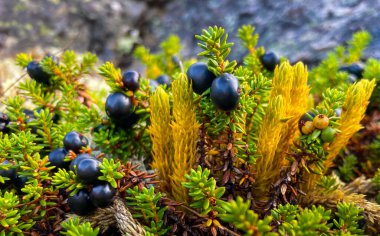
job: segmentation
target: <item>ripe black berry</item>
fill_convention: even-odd
[[[133,91],[135,91],[139,89],[140,85],[139,80],[140,76],[138,72],[134,71],[126,71],[123,75],[122,79],[124,86],[125,87],[130,90]]]
[[[127,129],[131,127],[135,124],[136,124],[139,119],[139,115],[133,112],[127,117],[113,120],[117,127],[124,128],[122,129]]]
[[[8,169],[6,170],[2,168],[0,168],[0,176],[9,178],[11,182],[13,180],[17,177],[17,173],[16,170],[12,164],[12,163],[7,160],[4,160],[0,165],[4,166],[7,165],[8,167]]]
[[[67,150],[71,150],[76,153],[80,153],[78,152],[83,148],[81,147],[85,147],[88,145],[88,141],[86,137],[79,133],[75,131],[73,131],[66,134],[63,141],[64,147]]]
[[[39,63],[35,61],[31,61],[27,66],[27,72],[30,77],[40,83],[46,84],[50,84],[50,74],[44,71],[43,70]]]
[[[50,153],[48,157],[51,165],[56,167],[59,168],[68,168],[68,167],[70,163],[64,161],[65,157],[66,156],[68,152],[63,148],[58,148],[50,152]]]
[[[353,64],[345,66],[340,67],[339,70],[340,71],[344,71],[352,75],[353,75],[358,79],[362,78],[364,69],[360,64],[354,63]]]
[[[167,85],[165,86],[169,87],[171,86],[171,82],[172,82],[169,76],[164,74],[165,75],[162,75],[158,77],[157,77],[156,81],[160,84],[163,85]]]
[[[93,204],[91,202],[88,191],[84,189],[80,190],[74,195],[68,198],[68,204],[71,210],[71,211],[80,216],[88,215],[89,214],[95,210],[95,208]]]
[[[100,207],[100,208],[105,207],[112,203],[113,197],[116,191],[109,183],[105,182],[100,184],[94,185],[90,193],[90,197],[91,201],[95,206]]]
[[[19,176],[16,177],[14,181],[14,185],[17,189],[21,190],[20,189],[24,188],[28,179],[27,177],[19,175]]]
[[[271,52],[266,52],[260,59],[262,64],[266,69],[270,71],[274,71],[275,67],[280,64],[280,59],[277,54],[274,54],[276,53],[269,51]]]
[[[9,117],[5,114],[1,112],[0,113],[0,132],[7,133],[8,133],[9,130],[8,125],[10,121]]]
[[[124,94],[122,93],[111,93],[107,98],[105,107],[107,115],[112,119],[116,120],[120,119],[124,119],[128,117],[131,113],[132,108],[132,104],[131,99]]]
[[[227,111],[228,111],[232,110],[238,106],[239,100],[240,95],[238,89],[239,91],[239,83],[236,77],[235,77],[231,74],[225,73],[216,78],[212,83],[210,96],[212,101],[216,107],[222,110]]]
[[[98,178],[101,174],[100,169],[100,161],[96,159],[89,158],[85,158],[85,159],[80,160],[77,165],[76,172],[77,176],[83,183],[88,184],[93,184],[97,182]]]
[[[201,94],[209,88],[211,87],[212,83],[215,78],[215,76],[212,72],[208,70],[208,68],[207,64],[202,62],[192,64],[188,69],[187,72],[187,76],[192,82],[192,87],[194,92],[198,94]]]
[[[70,166],[70,170],[75,171],[75,168],[81,160],[86,159],[95,159],[95,157],[89,154],[85,153],[77,155],[75,159],[72,162],[71,160]]]

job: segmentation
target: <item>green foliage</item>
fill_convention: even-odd
[[[343,159],[343,163],[339,168],[340,177],[345,181],[347,182],[353,179],[354,175],[354,169],[356,165],[358,162],[357,157],[353,155],[348,155]]]
[[[380,188],[380,168],[378,168],[376,173],[374,177],[372,179],[372,183],[374,183],[379,190]],[[377,196],[376,195],[375,199],[378,204],[380,204],[380,191],[378,191]]]
[[[251,25],[243,25],[242,27],[238,29],[238,37],[243,41],[243,45],[248,49],[252,49],[255,48],[257,43],[258,43],[259,35],[256,33],[254,33],[255,29],[256,28]]]
[[[244,65],[252,71],[255,75],[262,73],[266,76],[270,76],[272,72],[269,72],[264,69],[260,60],[261,57],[264,53],[264,49],[263,47],[255,48],[258,42],[259,36],[257,33],[254,33],[255,29],[252,25],[243,25],[242,27],[238,29],[238,37],[243,41],[243,45],[248,49],[249,53],[245,58],[244,56]]]
[[[365,48],[368,46],[372,38],[372,36],[366,31],[361,31],[354,34],[352,40],[348,42],[348,46],[344,55],[343,60],[344,63],[351,63],[359,61]],[[340,48],[336,50],[340,53]]]
[[[233,201],[223,203],[222,207],[226,212],[218,216],[225,222],[233,224],[236,228],[243,231],[245,236],[254,235],[277,235],[276,233],[270,232],[271,228],[270,224],[272,220],[272,216],[267,216],[261,220],[258,215],[252,210],[250,210],[250,201],[245,202],[239,195],[236,200],[231,200]]]
[[[0,142],[0,157],[7,159],[17,161],[17,162],[24,161],[27,157],[38,153],[43,147],[37,146],[35,141],[36,137],[30,131],[24,132],[26,131],[22,131],[17,134],[13,133],[10,135],[4,135]]]
[[[64,83],[68,84],[71,82],[77,81],[85,75],[89,74],[93,69],[98,60],[97,55],[87,52],[82,55],[80,60],[74,51],[68,50],[63,53],[61,57],[61,62],[57,64],[51,57],[44,57],[42,61],[40,62],[43,70],[55,76],[53,79],[56,84],[60,84]]]
[[[70,193],[71,196],[76,194],[79,190],[84,188],[85,186],[84,184],[78,181],[74,172],[70,170],[71,171],[68,171],[64,169],[59,168],[57,172],[54,175],[52,179],[52,184],[56,186],[60,189],[66,189],[66,191]]]
[[[320,181],[317,185],[324,193],[329,194],[333,192],[337,189],[339,188],[339,184],[337,182],[335,177],[331,176],[323,176]]]
[[[225,211],[219,206],[223,202],[221,199],[225,191],[225,187],[216,187],[216,182],[214,178],[209,178],[210,172],[208,169],[203,169],[198,165],[197,170],[191,169],[189,174],[184,175],[189,180],[181,185],[189,189],[189,196],[192,196],[193,201],[189,206],[202,210],[202,214],[205,215],[212,210],[214,210],[221,213]]]
[[[117,160],[116,164],[113,158],[109,160],[106,158],[105,157],[100,165],[100,170],[102,174],[103,175],[99,177],[99,180],[103,180],[109,182],[113,188],[116,188],[117,186],[116,180],[123,178],[124,175],[122,173],[118,172],[118,170],[121,164]]]
[[[348,203],[342,202],[343,203],[338,203],[337,208],[337,212],[335,212],[335,215],[339,218],[338,220],[334,219],[333,221],[336,228],[343,233],[351,235],[363,235],[363,230],[359,228],[358,221],[364,218],[362,215],[363,209],[361,209],[356,206],[352,203]]]
[[[294,232],[292,222],[296,221],[296,218],[300,211],[300,210],[296,205],[292,205],[288,203],[289,204],[277,206],[279,207],[270,211],[273,218],[277,223],[278,227],[278,231],[280,235],[287,235],[288,232]]]
[[[334,89],[328,88],[322,95],[322,102],[318,105],[316,109],[317,109],[319,113],[324,114],[328,116],[336,116],[336,114],[335,110],[342,107],[344,102],[345,97],[345,93],[342,91],[337,90],[339,89]]]
[[[160,44],[161,51],[154,54],[148,49],[143,46],[137,46],[134,52],[134,56],[146,66],[146,77],[150,79],[157,79],[158,76],[165,74],[172,78],[176,78],[176,74],[183,70],[182,66],[175,61],[180,58],[176,55],[179,55],[181,49],[180,40],[176,35],[170,35],[167,39]]]
[[[231,47],[233,46],[233,43],[227,43],[228,34],[224,34],[224,29],[220,27],[214,26],[215,27],[210,27],[206,30],[204,29],[201,35],[194,36],[201,42],[197,45],[205,51],[198,54],[200,56],[205,56],[208,60],[208,66],[209,70],[213,72],[217,76],[223,73],[232,73],[234,70],[237,63],[236,61],[229,62],[228,60],[225,60],[231,51]]]
[[[18,197],[15,193],[5,191],[4,194],[0,194],[0,207],[1,213],[0,224],[1,226],[0,231],[0,235],[12,235],[15,233],[22,233],[22,230],[29,229],[32,225],[32,223],[28,222],[24,222],[20,221],[21,215],[20,211],[17,208],[17,207],[19,203]]]
[[[63,235],[74,236],[97,236],[99,232],[99,228],[98,226],[94,230],[89,222],[80,223],[79,217],[74,217],[69,219],[61,224],[62,228],[65,230],[61,232]]]
[[[113,63],[109,62],[107,62],[100,67],[99,68],[99,74],[104,77],[106,82],[111,89],[116,92],[121,91],[123,91],[123,85],[121,73],[121,70],[114,67]]]
[[[372,178],[372,182],[377,186],[380,188],[380,168],[379,168],[376,173],[374,177]]]
[[[131,188],[127,190],[128,196],[126,197],[127,201],[127,205],[132,209],[134,213],[133,216],[136,218],[142,218],[146,224],[144,227],[148,232],[154,235],[166,235],[169,229],[165,226],[163,220],[164,214],[167,209],[166,207],[160,207],[159,202],[162,196],[161,192],[155,193],[154,186],[148,189],[144,187],[141,192],[136,185],[134,189]]]
[[[23,67],[27,67],[28,64],[33,60],[31,56],[32,55],[24,54],[26,53],[21,53],[17,55],[15,59],[17,65]]]
[[[299,212],[295,208],[290,205],[283,206],[285,207],[280,207],[276,210],[272,211],[272,214],[276,220],[282,222],[279,233],[282,235],[317,235],[327,235],[333,223],[327,223],[330,219],[331,215],[331,210],[326,211],[322,206],[317,207],[313,205],[311,209],[306,208]]]
[[[369,58],[364,69],[363,76],[363,78],[368,79],[374,79],[376,80],[376,84],[380,84],[380,63],[378,60],[371,58]],[[377,85],[372,95],[371,100],[373,104],[371,106],[375,105],[380,103],[380,89]]]
[[[295,205],[288,204],[279,206],[278,208],[272,210],[271,213],[278,226],[278,231],[280,235],[363,235],[363,230],[358,226],[358,221],[362,219],[362,209],[360,209],[352,203],[346,203],[342,202],[337,204],[337,211],[332,215],[330,210],[326,210],[321,206],[317,207],[313,205],[310,209],[306,208],[302,209]],[[332,223],[330,223],[332,219]]]
[[[361,31],[354,34],[352,40],[348,42],[348,47],[339,46],[332,52],[328,53],[327,57],[321,62],[319,66],[311,70],[309,79],[311,87],[311,93],[321,95],[323,91],[329,88],[333,87],[345,91],[349,83],[349,77],[348,73],[339,71],[339,67],[342,65],[357,62],[359,61],[362,54],[362,51],[366,48],[370,41],[371,37],[369,33],[365,31]]]
[[[304,135],[300,136],[299,140],[301,149],[307,154],[307,160],[309,163],[313,163],[313,165],[303,165],[302,168],[304,168],[308,173],[312,173],[316,174],[321,175],[325,169],[323,162],[327,159],[326,154],[323,148],[323,141],[319,138],[321,134],[321,130],[316,129],[309,135]]]

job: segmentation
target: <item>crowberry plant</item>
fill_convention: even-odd
[[[123,71],[110,62],[99,64],[96,55],[87,52],[80,56],[70,50],[56,56],[48,55],[39,62],[24,52],[18,55],[15,62],[29,74],[18,85],[18,95],[1,98],[4,106],[0,115],[0,235],[270,235],[374,235],[380,232],[380,175],[378,119],[379,99],[375,83],[380,81],[380,62],[374,59],[360,62],[362,52],[372,37],[366,32],[357,32],[346,47],[340,46],[316,67],[310,70],[301,62],[291,65],[288,60],[257,46],[259,37],[253,26],[245,25],[238,30],[239,42],[248,50],[242,65],[228,58],[233,46],[223,28],[215,26],[203,30],[196,38],[201,51],[198,55],[203,62],[183,59],[180,54],[181,45],[178,37],[172,36],[160,44],[160,52],[154,53],[142,46],[137,47],[134,54],[146,67],[145,71]],[[97,75],[107,85],[107,89],[91,88],[89,78]],[[355,83],[349,80],[350,75],[355,76]]]

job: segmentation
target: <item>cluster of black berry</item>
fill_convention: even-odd
[[[72,170],[76,175],[79,181],[87,185],[87,188],[79,190],[76,194],[68,198],[68,204],[72,212],[73,212],[79,215],[86,215],[91,213],[97,207],[107,207],[112,201],[116,190],[107,182],[100,181],[98,178],[101,174],[100,167],[101,162],[96,157],[89,154],[80,152],[83,148],[87,146],[88,142],[87,138],[77,132],[73,131],[66,134],[63,141],[64,147],[56,149],[49,154],[49,162],[54,166],[58,168],[63,168]],[[77,154],[72,161],[65,161],[65,158],[69,152],[70,151]]]
[[[193,64],[188,68],[187,73],[187,77],[191,80],[192,84],[193,91],[198,94],[203,94],[206,90],[210,88],[210,96],[212,101],[217,108],[224,111],[230,111],[236,108],[239,102],[240,95],[239,92],[239,82],[237,78],[233,75],[229,73],[224,73],[217,77],[209,70],[207,64],[202,62],[198,62]],[[275,53],[271,52],[267,52],[260,58],[263,65],[268,71],[273,71],[280,62],[279,57]]]
[[[136,113],[133,112],[134,109],[132,99],[123,93],[119,92],[114,92],[107,97],[105,108],[106,112],[108,116],[117,127],[124,128],[129,128],[138,121],[139,117]],[[140,74],[135,71],[126,71],[123,75],[122,79],[123,83],[123,88],[133,92],[137,91],[140,87]]]
[[[108,116],[116,126],[125,129],[129,128],[135,124],[139,120],[139,116],[134,112],[134,103],[132,97],[128,97],[125,93],[119,92],[115,92],[110,94],[107,98],[105,108],[106,112]],[[135,71],[125,71],[122,77],[123,89],[130,91],[135,92],[140,89],[140,74]],[[171,84],[171,80],[169,76],[165,75],[161,75],[155,80],[151,80],[149,81],[151,89],[155,90],[157,86],[161,85],[165,85],[169,88]]]
[[[239,82],[237,78],[233,75],[228,73],[224,73],[217,77],[209,70],[207,64],[202,62],[198,62],[193,64],[188,68],[187,73],[187,77],[191,80],[192,84],[193,91],[198,94],[202,94],[211,87],[210,94],[211,99],[215,106],[220,109],[225,111],[229,111],[234,109],[238,106],[240,96],[239,91]]]
[[[4,168],[0,168],[0,176],[4,178],[8,178],[4,183],[0,183],[0,188],[5,187],[6,187],[13,184],[16,188],[17,190],[21,192],[21,190],[25,185],[27,181],[27,177],[20,175],[17,172],[17,168],[14,164],[7,160],[4,160],[4,161],[0,163],[0,167],[1,166]]]

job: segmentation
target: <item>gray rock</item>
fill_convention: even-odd
[[[292,61],[302,60],[309,64],[314,64],[325,57],[327,51],[350,39],[353,33],[362,29],[368,30],[373,36],[373,41],[363,56],[380,58],[380,0],[322,0],[318,1],[284,0],[271,1],[263,0],[207,0],[183,0],[177,1],[159,0],[101,0],[93,1],[73,0],[69,1],[35,0],[5,0],[0,2],[0,54],[10,54],[39,46],[44,48],[51,47],[69,48],[81,51],[94,51],[103,59],[109,59],[118,60],[122,66],[128,66],[132,61],[131,53],[136,44],[141,43],[154,50],[158,48],[159,42],[163,40],[170,34],[178,34],[181,38],[183,45],[183,54],[188,57],[196,55],[199,51],[194,35],[201,33],[201,29],[215,25],[223,26],[229,34],[231,40],[236,42],[230,58],[239,59],[244,55],[245,51],[239,44],[236,35],[238,27],[244,24],[253,24],[260,35],[259,44],[267,48],[287,57]]]
[[[268,49],[275,51],[295,61],[301,60],[313,64],[325,57],[326,52],[350,39],[354,32],[364,29],[369,31],[374,38],[364,56],[380,58],[380,29],[375,22],[380,22],[380,1],[374,0],[328,0],[314,1],[286,0],[272,1],[260,0],[256,1],[244,0],[237,1],[231,0],[211,0],[207,1],[195,0],[183,0],[170,2],[162,11],[160,15],[155,17],[156,21],[150,24],[151,34],[156,40],[149,39],[146,43],[151,47],[150,41],[161,41],[169,32],[177,34],[183,39],[186,45],[184,53],[188,56],[194,56],[194,50],[197,51],[196,41],[192,35],[200,33],[202,28],[212,25],[219,25],[225,27],[232,41],[238,42],[235,36],[239,26],[243,24],[253,24],[260,35],[259,44],[264,46]],[[232,57],[239,58],[243,55],[243,49],[234,47]]]

